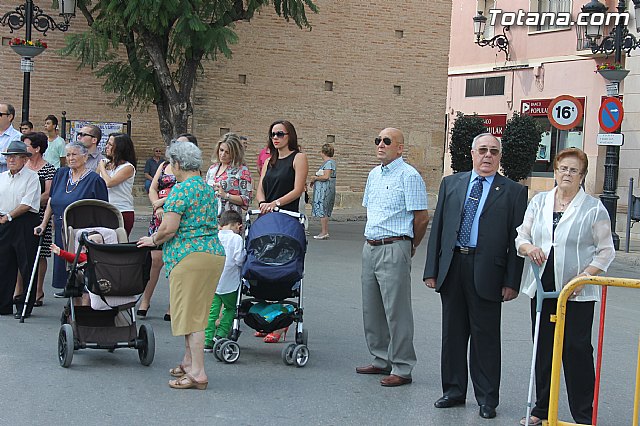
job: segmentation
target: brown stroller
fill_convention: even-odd
[[[138,350],[140,362],[147,367],[153,362],[155,351],[155,340],[153,330],[150,325],[141,325],[138,331],[135,319],[135,306],[138,296],[143,292],[149,277],[150,262],[148,258],[148,250],[137,248],[135,244],[127,242],[121,213],[109,203],[98,200],[80,200],[68,206],[63,215],[65,248],[75,254],[64,293],[69,299],[62,314],[58,342],[58,357],[61,367],[70,367],[75,349],[106,349],[112,352],[118,348],[133,348]],[[89,233],[86,229],[98,226],[112,230],[116,244],[100,244],[89,240]],[[76,306],[72,298],[81,296],[86,290],[91,294],[92,306]],[[87,257],[85,265],[79,265],[78,259],[83,250]],[[101,305],[94,310],[96,299]]]

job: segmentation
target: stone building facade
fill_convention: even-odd
[[[232,47],[234,57],[206,63],[194,91],[194,111],[191,128],[203,143],[207,160],[219,135],[229,130],[248,136],[251,142],[247,162],[254,173],[256,153],[266,144],[268,126],[276,119],[289,119],[296,127],[300,142],[310,159],[310,175],[321,165],[320,148],[327,141],[334,142],[338,167],[337,185],[342,192],[355,192],[354,203],[364,187],[368,171],[376,164],[373,140],[381,128],[391,126],[400,128],[406,136],[406,159],[419,170],[425,179],[430,193],[436,193],[442,173],[445,139],[445,106],[451,11],[451,1],[437,0],[426,2],[416,0],[363,2],[355,0],[334,1],[318,0],[320,14],[309,14],[312,30],[298,28],[275,15],[272,8],[265,8],[250,21],[235,24],[240,43]],[[126,120],[126,110],[110,107],[111,96],[103,93],[98,80],[85,70],[77,71],[74,60],[57,56],[54,50],[63,46],[63,36],[58,32],[50,32],[45,39],[53,47],[36,59],[36,69],[32,74],[31,117],[38,128],[47,114],[67,111],[68,118],[107,121]],[[5,45],[11,35],[6,28],[0,27],[3,43],[0,49],[0,87],[4,88],[0,97],[21,109],[22,75],[19,69],[19,58]],[[141,164],[160,140],[155,110],[152,106],[147,112],[132,112],[133,135]],[[16,8],[12,2],[0,0],[0,14]],[[72,29],[86,23],[79,14],[72,22]],[[45,11],[49,5],[40,4]]]

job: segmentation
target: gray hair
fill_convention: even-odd
[[[172,166],[176,163],[180,164],[180,169],[184,171],[200,171],[202,164],[202,151],[194,144],[190,142],[178,142],[168,146],[166,155]]]
[[[490,137],[497,141],[499,146],[500,151],[502,151],[502,147],[501,140],[494,136],[493,134],[485,132],[478,135],[473,139],[471,147],[473,151],[474,150],[476,146],[478,140],[483,137]]]
[[[72,141],[65,146],[65,150],[68,152],[71,149],[76,149],[80,151],[81,155],[87,156],[89,153],[88,149],[81,143],[77,141]]]

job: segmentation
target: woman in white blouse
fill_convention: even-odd
[[[98,165],[96,172],[102,177],[105,182],[108,189],[109,198],[109,202],[115,206],[122,214],[124,222],[124,227],[128,238],[134,225],[134,203],[132,191],[137,162],[134,145],[131,139],[127,134],[119,133],[114,133],[109,136],[106,146],[105,153],[108,161],[101,161]]]
[[[536,308],[536,283],[530,263],[538,264],[542,271],[542,283],[545,291],[558,291],[575,277],[597,275],[606,271],[615,256],[608,213],[599,200],[585,193],[582,187],[588,167],[588,158],[581,149],[570,148],[560,151],[554,161],[554,174],[557,185],[553,190],[537,194],[528,205],[522,225],[517,228],[518,236],[515,241],[518,254],[526,259],[522,277],[522,292],[532,298],[531,305],[532,330],[535,324]],[[563,361],[570,411],[576,423],[591,424],[595,376],[591,338],[595,302],[600,298],[600,286],[587,286],[575,289],[567,305]],[[547,418],[549,399],[551,367],[555,324],[549,321],[550,315],[555,314],[557,299],[546,299],[543,304],[536,360],[536,403],[531,413],[530,425],[538,425]],[[523,417],[521,424],[526,424]]]

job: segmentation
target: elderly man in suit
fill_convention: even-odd
[[[523,261],[517,256],[514,243],[517,228],[522,222],[527,202],[527,191],[525,187],[508,179],[497,173],[501,156],[501,142],[490,134],[482,134],[474,138],[471,151],[474,170],[445,177],[441,183],[437,205],[428,242],[427,258],[423,277],[426,285],[440,293],[442,306],[442,337],[441,372],[443,396],[433,404],[438,408],[449,408],[464,403],[467,391],[467,350],[470,340],[469,369],[481,418],[495,418],[499,397],[501,359],[500,336],[501,302],[516,298],[519,290]]]

